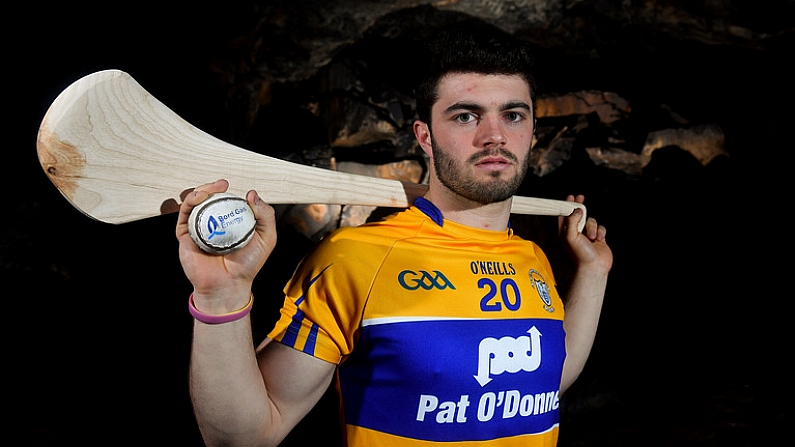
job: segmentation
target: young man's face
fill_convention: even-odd
[[[527,168],[527,159],[531,146],[534,129],[531,98],[528,84],[522,77],[516,76],[458,73],[445,76],[438,86],[438,100],[432,108],[432,127],[428,133],[417,132],[421,146],[432,159],[432,172],[445,187],[466,198],[481,203],[488,203],[505,200],[513,195],[523,181]]]

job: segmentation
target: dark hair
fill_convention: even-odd
[[[533,113],[535,117],[535,106],[536,88],[535,81],[531,73],[533,58],[527,45],[507,33],[494,29],[459,29],[444,32],[428,46],[428,67],[416,91],[416,107],[418,119],[430,125],[432,105],[438,100],[437,88],[440,81],[445,75],[452,73],[468,73],[510,75],[519,75],[527,81],[533,103]]]

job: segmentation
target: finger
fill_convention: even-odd
[[[585,197],[584,195],[580,194],[575,196],[576,195],[571,195],[571,194],[567,196],[566,200],[568,201],[580,203],[584,203]]]
[[[186,196],[182,204],[192,208],[199,204],[212,194],[226,191],[229,185],[228,181],[223,178],[212,183],[205,184],[197,187]]]
[[[604,241],[606,237],[606,227],[602,225],[599,225],[597,231],[597,235],[596,240],[600,241]]]
[[[178,239],[182,235],[187,233],[187,225],[191,211],[196,206],[208,198],[212,194],[226,191],[229,185],[227,180],[222,179],[214,182],[198,186],[185,196],[180,206],[177,218],[176,234]]]
[[[586,221],[584,230],[584,234],[591,240],[595,240],[597,236],[598,224],[595,218],[589,217]]]
[[[185,222],[187,222],[187,216],[189,216],[192,209],[213,194],[226,191],[229,185],[227,180],[222,179],[215,182],[202,185],[195,188],[189,193],[185,197],[180,207],[180,213],[179,220],[186,219]]]
[[[570,215],[565,218],[565,223],[564,227],[565,235],[566,239],[570,241],[574,241],[578,235],[579,231],[578,230],[580,220],[583,218],[583,213],[580,208],[576,208]]]
[[[563,234],[567,228],[571,226],[567,221],[569,218],[569,216],[558,216],[558,230],[560,234]],[[584,199],[584,195],[579,195],[575,196],[575,195],[570,194],[566,197],[566,201],[579,203],[583,203]]]

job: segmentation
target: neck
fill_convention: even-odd
[[[502,231],[507,229],[511,209],[512,199],[488,204],[484,204],[466,199],[444,188],[431,188],[424,197],[435,205],[442,213],[445,219],[464,225],[487,230]]]

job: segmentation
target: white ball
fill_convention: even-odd
[[[255,230],[256,220],[252,210],[244,199],[229,193],[216,193],[194,208],[189,216],[188,225],[189,234],[196,245],[206,252],[220,255],[229,253],[246,245],[251,239]]]

